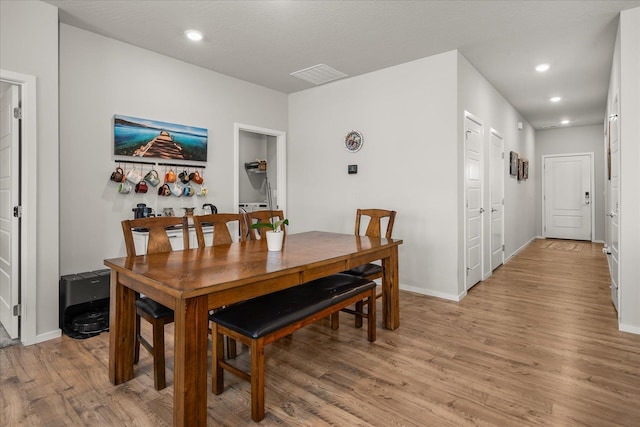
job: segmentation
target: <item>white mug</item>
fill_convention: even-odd
[[[130,193],[132,189],[132,185],[127,181],[122,181],[118,186],[118,192],[122,194],[126,194]]]
[[[128,181],[134,184],[134,185],[139,183],[142,179],[142,176],[133,168],[128,172],[126,176]]]
[[[171,191],[174,196],[178,197],[182,196],[183,192],[182,188],[176,181],[171,187]]]

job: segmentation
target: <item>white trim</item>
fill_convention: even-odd
[[[623,332],[626,332],[640,335],[640,326],[619,323],[619,330]]]
[[[534,237],[524,244],[519,248],[507,257],[506,258],[504,264],[506,264],[511,258],[515,256],[523,250],[534,241],[541,237]],[[542,239],[545,239],[543,236]]]
[[[59,328],[55,330],[51,331],[43,334],[37,335],[34,343],[32,344],[35,344],[47,341],[53,339],[58,338],[62,336],[62,332]]]
[[[502,142],[502,162],[501,166],[502,174],[502,231],[502,247],[505,248],[505,243],[506,238],[505,234],[506,208],[504,201],[506,191],[505,188],[505,179],[504,175],[506,171],[505,166],[506,155],[505,150],[505,140],[501,133],[497,130],[491,127],[490,130],[490,135],[496,135]],[[490,246],[489,254],[490,258],[490,273],[487,277],[492,276],[493,267],[492,262],[491,243]],[[492,160],[491,153],[492,146],[490,138],[489,145],[490,145],[489,149],[490,153],[489,157],[490,169],[492,168],[491,161]],[[493,223],[490,216],[489,222],[490,224],[489,231],[491,237],[493,232],[492,225]],[[505,262],[505,249],[502,249],[502,266]],[[491,179],[489,184],[490,194],[493,189]],[[491,197],[490,199],[490,205],[491,203]]]
[[[276,137],[277,147],[277,185],[277,201],[279,209],[286,213],[286,197],[287,193],[286,188],[286,132],[239,123],[234,123],[234,211],[238,211],[239,201],[239,175],[240,171],[239,160],[239,141],[240,131],[245,131],[270,136]]]
[[[23,345],[35,344],[37,340],[36,334],[37,318],[36,296],[37,292],[37,253],[36,249],[37,235],[37,130],[36,77],[0,69],[0,80],[21,86],[22,111],[21,166],[21,202],[22,208],[21,231],[21,288],[20,292],[22,312],[20,323],[20,340]]]
[[[583,152],[581,153],[570,153],[562,154],[542,155],[541,158],[541,184],[542,228],[543,235],[546,239],[546,233],[545,228],[546,224],[545,187],[545,159],[548,158],[585,156],[589,156],[590,162],[590,195],[591,225],[590,241],[594,242],[595,234],[595,186],[594,152]]]
[[[428,289],[415,287],[401,284],[399,287],[400,290],[408,291],[419,294],[458,302],[467,295],[467,291],[464,291],[459,295],[430,290]]]

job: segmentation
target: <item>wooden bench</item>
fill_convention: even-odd
[[[366,299],[369,313],[364,316],[368,319],[367,339],[373,343],[376,337],[375,282],[365,279],[343,274],[336,274],[297,286],[239,303],[220,310],[210,315],[212,322],[212,392],[217,395],[223,392],[224,386],[223,369],[228,371],[251,383],[252,419],[257,422],[264,418],[264,347],[269,344],[303,327],[332,314],[356,302]],[[241,370],[224,360],[223,336],[230,337],[249,346],[251,354],[251,373]]]

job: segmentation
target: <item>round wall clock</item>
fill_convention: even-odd
[[[361,133],[355,130],[352,130],[346,135],[345,140],[345,146],[348,152],[356,152],[361,149],[363,142],[363,137]]]

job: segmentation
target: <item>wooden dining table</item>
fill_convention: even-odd
[[[174,310],[175,327],[174,338],[174,387],[173,426],[207,426],[207,378],[208,314],[209,310],[294,286],[370,262],[381,260],[383,271],[382,321],[385,328],[395,330],[399,325],[398,248],[403,240],[376,238],[327,232],[314,231],[295,234],[287,234],[282,251],[268,252],[265,240],[251,241],[186,250],[104,260],[104,264],[111,269],[110,316],[109,378],[114,385],[120,384],[134,377],[133,360],[135,337],[135,301],[139,292]]]

